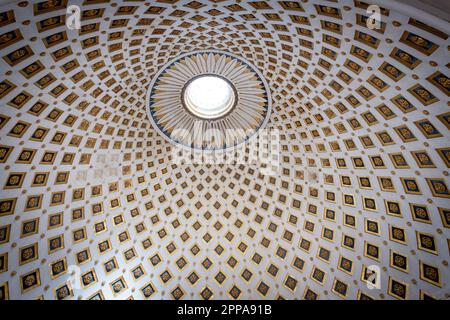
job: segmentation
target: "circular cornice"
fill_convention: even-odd
[[[233,148],[247,141],[257,134],[266,124],[270,116],[271,108],[271,99],[269,86],[263,76],[257,68],[243,58],[228,52],[216,50],[201,50],[180,55],[170,61],[159,70],[153,78],[148,87],[147,96],[147,113],[154,128],[167,140],[183,147],[202,150],[220,150]],[[211,119],[202,118],[190,111],[184,100],[184,94],[187,86],[194,80],[203,76],[216,76],[226,81],[233,88],[234,98],[233,106],[219,117]],[[214,132],[214,136],[222,139],[217,139],[212,142],[204,142],[196,132],[200,125],[202,132]],[[224,142],[222,137],[227,137]]]

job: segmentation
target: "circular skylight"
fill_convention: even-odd
[[[186,107],[191,113],[198,117],[206,119],[212,119],[219,118],[228,113],[233,106],[236,98],[234,91],[229,82],[217,76],[208,75],[198,77],[189,82],[185,89],[183,96],[183,100]]]
[[[147,95],[148,103],[148,115],[152,124],[163,137],[179,145],[190,149],[217,150],[233,148],[248,140],[252,137],[256,137],[259,130],[265,126],[269,118],[271,107],[270,89],[258,69],[242,58],[226,52],[208,50],[191,52],[179,56],[170,61],[160,69],[150,82]]]

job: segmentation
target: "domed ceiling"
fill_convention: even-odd
[[[448,170],[450,164],[449,123],[449,23],[397,2],[382,1],[380,29],[368,29],[367,3],[360,1],[224,1],[168,0],[152,1],[54,0],[50,1],[11,1],[0,7],[0,167],[0,299],[440,299],[449,297],[450,196]],[[267,175],[256,164],[200,164],[178,163],[173,159],[174,144],[151,124],[147,95],[151,82],[165,65],[176,58],[197,51],[221,51],[254,65],[270,89],[272,110],[264,129],[280,131],[279,169]],[[81,30],[73,30],[65,26],[66,6],[81,6]]]

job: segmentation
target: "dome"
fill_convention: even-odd
[[[42,0],[34,1],[8,1],[0,6],[0,299],[186,299],[244,299],[405,300],[449,298],[450,204],[449,182],[450,150],[449,10],[433,1],[428,6],[420,1],[372,1],[375,7],[359,0],[313,1],[240,1],[160,0],[156,1]],[[179,161],[183,151],[189,155]]]

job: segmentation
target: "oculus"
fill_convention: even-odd
[[[199,118],[206,119],[217,119],[227,114],[235,106],[236,98],[232,85],[226,80],[217,76],[210,75],[196,77],[187,84],[183,93],[183,102],[188,111]]]
[[[257,68],[242,58],[226,52],[214,51],[198,51],[181,55],[172,60],[160,69],[150,83],[147,95],[148,111],[149,118],[152,124],[163,137],[171,142],[188,148],[202,150],[219,150],[233,148],[256,136],[260,129],[264,128],[269,118],[271,109],[271,102],[270,91],[265,80]]]

